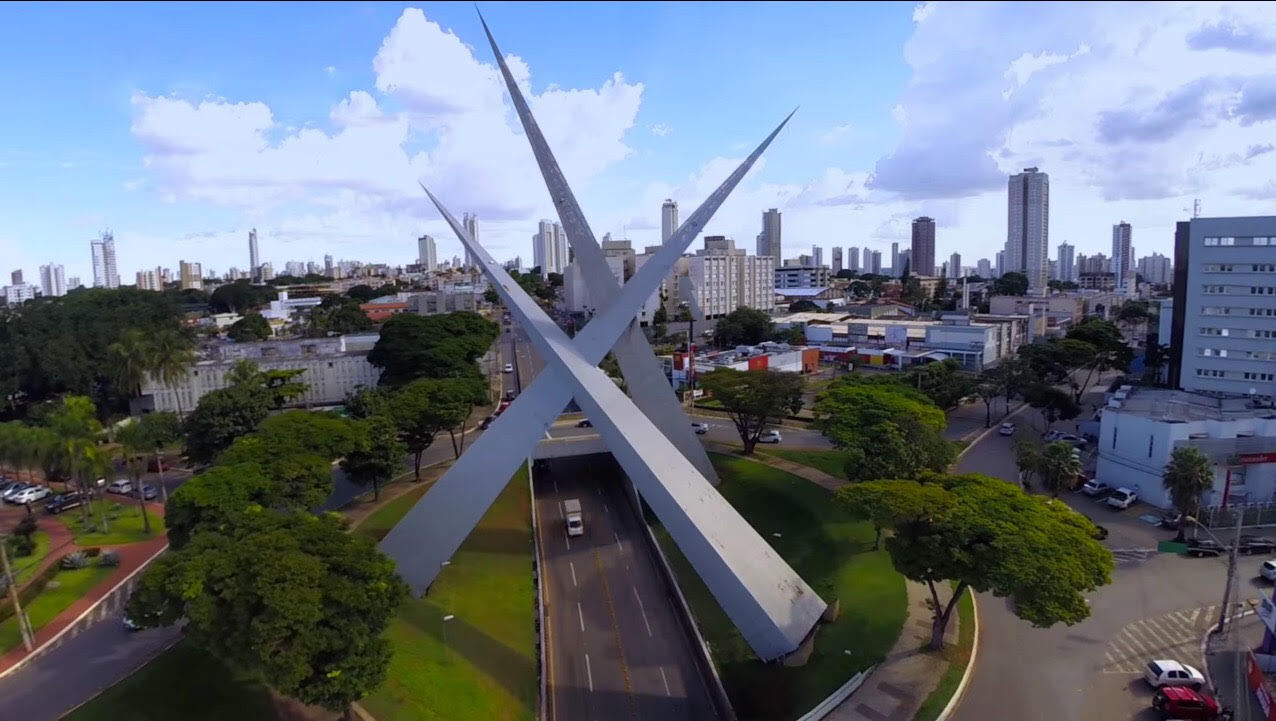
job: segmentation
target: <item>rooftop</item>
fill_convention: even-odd
[[[1164,422],[1217,421],[1227,421],[1254,418],[1276,418],[1276,409],[1272,408],[1270,403],[1258,402],[1246,397],[1219,397],[1198,393],[1165,389],[1123,386],[1111,397],[1107,409],[1136,414]]]

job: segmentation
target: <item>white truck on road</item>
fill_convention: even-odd
[[[572,498],[564,501],[564,514],[568,536],[578,536],[583,535],[584,531],[583,524],[583,516],[581,506],[579,499]]]

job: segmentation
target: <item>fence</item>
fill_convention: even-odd
[[[1276,525],[1276,502],[1263,502],[1246,504],[1229,504],[1226,508],[1218,507],[1203,508],[1198,515],[1198,521],[1203,525],[1210,528],[1223,528],[1234,527],[1236,523],[1236,512],[1243,513],[1241,523],[1242,527]]]

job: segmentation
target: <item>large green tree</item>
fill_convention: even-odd
[[[745,455],[752,454],[762,432],[788,415],[801,410],[803,381],[800,375],[769,370],[743,371],[726,368],[719,368],[698,378],[698,383],[722,406],[735,426],[743,444]]]
[[[136,328],[129,328],[123,332],[118,340],[107,347],[112,382],[117,390],[131,398],[140,395],[142,386],[148,372],[152,371],[152,356],[151,345],[143,331]]]
[[[413,455],[414,479],[420,481],[421,456],[433,443],[437,435],[464,422],[470,410],[468,399],[449,392],[454,379],[442,380],[424,378],[411,382],[393,395],[388,404],[388,413],[394,422],[404,446]]]
[[[383,385],[400,386],[418,378],[481,377],[474,361],[487,352],[499,333],[497,325],[472,312],[465,311],[429,316],[405,313],[394,315],[383,326],[378,341],[368,356],[368,361],[382,370],[381,381]]]
[[[257,465],[271,482],[270,495],[261,501],[273,507],[306,510],[318,508],[332,493],[331,461],[347,453],[355,444],[358,434],[354,424],[349,420],[332,413],[293,410],[270,416],[260,423],[253,433],[238,438],[217,460],[220,465],[252,463]]]
[[[274,287],[263,285],[255,285],[246,279],[242,279],[218,286],[212,293],[209,300],[210,308],[215,312],[230,312],[243,314],[254,308],[266,305],[271,301],[277,299],[279,293]]]
[[[269,397],[258,388],[245,385],[239,385],[212,391],[202,396],[196,408],[186,420],[187,438],[187,456],[196,463],[210,463],[237,438],[252,432],[268,415],[271,408]]]
[[[1162,481],[1176,510],[1183,516],[1191,516],[1197,513],[1202,495],[1213,488],[1215,479],[1214,463],[1201,451],[1194,446],[1181,446],[1173,450],[1169,462],[1164,469]],[[1180,521],[1176,540],[1182,543],[1187,522]]]
[[[1045,445],[1040,454],[1038,472],[1045,490],[1056,498],[1063,491],[1072,489],[1082,471],[1082,463],[1071,444],[1063,441],[1057,441]]]
[[[1025,274],[1011,271],[1004,274],[995,280],[993,283],[992,291],[994,295],[1002,295],[1023,296],[1027,293],[1029,286],[1029,280]]]
[[[1077,417],[1080,413],[1081,409],[1071,394],[1058,388],[1043,383],[1039,383],[1029,388],[1025,393],[1025,399],[1030,406],[1039,410],[1045,422],[1045,427],[1044,431],[1048,431],[1053,423],[1059,420],[1069,420]]]
[[[713,341],[721,347],[730,347],[740,345],[754,345],[770,339],[774,333],[774,323],[765,311],[741,306],[718,321],[714,328]]]
[[[187,379],[195,358],[193,343],[189,337],[176,329],[164,329],[154,335],[150,343],[150,372],[154,378],[173,391],[179,418],[184,414],[180,393],[175,389]]]
[[[915,366],[907,372],[908,383],[915,386],[925,394],[939,407],[945,409],[955,407],[965,398],[976,392],[976,380],[974,374],[964,371],[957,360],[949,358],[942,361]]]
[[[850,485],[836,491],[837,501],[854,514],[894,531],[885,544],[895,568],[908,578],[927,585],[933,605],[931,648],[942,649],[944,633],[956,603],[967,589],[1010,598],[1014,614],[1040,628],[1059,623],[1074,625],[1088,617],[1091,612],[1084,594],[1110,582],[1114,565],[1111,553],[1096,540],[1097,528],[1086,518],[1055,499],[1029,495],[1004,481],[980,475],[926,475],[919,480],[882,480]],[[939,592],[954,583],[952,594],[945,601]]]
[[[278,691],[309,703],[340,711],[382,683],[392,652],[384,633],[398,604],[406,597],[407,588],[395,573],[393,561],[379,553],[369,539],[347,533],[344,524],[335,517],[297,513],[277,515],[257,513],[220,533],[198,532],[185,545],[159,558],[143,575],[126,608],[130,618],[143,627],[169,626],[184,620],[186,636],[236,670],[260,677]]]
[[[340,463],[351,482],[361,486],[371,486],[374,493],[374,500],[379,498],[380,487],[391,480],[400,466],[401,461],[407,450],[398,437],[398,430],[390,418],[375,416],[356,422],[356,437],[352,446]]]
[[[259,313],[247,313],[228,328],[227,335],[229,339],[238,342],[247,342],[262,341],[272,337],[273,333],[267,320]]]
[[[938,471],[946,468],[955,459],[956,447],[942,436],[948,422],[944,413],[925,395],[888,377],[863,381],[859,375],[849,375],[835,381],[817,398],[815,409],[822,430],[835,446],[847,453],[846,471],[848,479],[855,481],[885,478],[913,478],[926,469]]]

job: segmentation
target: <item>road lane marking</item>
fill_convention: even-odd
[[[670,690],[666,675],[663,667],[660,667],[660,673],[664,687],[665,692],[667,696],[671,696]]]
[[[618,533],[614,531],[613,535],[615,539],[615,543],[619,546],[621,545],[621,540],[618,535]]]
[[[653,636],[652,630],[649,623],[648,618],[645,613],[645,607],[639,594],[636,587],[631,587],[639,605],[641,614],[649,637]]]
[[[552,481],[555,493],[559,492],[558,486],[556,478],[555,477]]]
[[[567,550],[571,550],[570,539],[570,537],[565,534],[564,537],[566,545]]]
[[[573,583],[573,587],[577,587],[577,579],[576,574],[574,568],[574,563],[569,562],[569,566],[571,571],[571,575]]]
[[[633,695],[633,687],[629,671],[614,604],[609,588],[603,566],[600,553],[596,547],[594,553],[595,562],[602,588],[607,608],[612,624],[613,638],[618,654],[622,678],[626,695],[626,701],[632,718],[638,721],[636,701]]]
[[[581,630],[583,633],[585,629],[583,619],[583,613],[581,603],[577,601],[578,615]]]
[[[560,513],[560,520],[565,522],[565,518],[563,506],[561,501],[557,503],[558,509]]]
[[[594,689],[593,685],[592,676],[592,671],[588,653],[585,654],[585,659],[587,674],[588,684],[590,692],[592,693]]]
[[[604,512],[605,514],[608,513],[608,509],[607,504],[604,503],[603,506]]]

